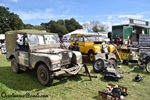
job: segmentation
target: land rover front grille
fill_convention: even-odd
[[[69,64],[70,63],[70,59],[68,55],[68,52],[62,52],[62,64]]]

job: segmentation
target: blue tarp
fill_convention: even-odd
[[[87,29],[88,33],[93,33],[98,34],[98,33],[93,31],[93,30],[88,29],[88,31]]]

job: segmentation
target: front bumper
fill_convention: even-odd
[[[79,71],[80,73],[81,68],[82,70],[83,64],[79,64],[81,65],[76,65],[72,67],[68,68],[63,68],[58,71],[56,71],[54,72],[54,76],[67,75],[76,75]]]

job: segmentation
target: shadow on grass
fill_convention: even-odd
[[[16,90],[25,90],[23,91],[30,90],[34,90],[32,89],[40,90],[44,88],[46,87],[44,86],[43,86],[39,83],[37,78],[36,76],[36,72],[32,70],[28,70],[25,72],[21,71],[21,73],[20,74],[16,74],[12,72],[11,68],[8,66],[4,66],[6,67],[0,67],[0,83],[1,83],[7,86],[8,88]]]
[[[91,97],[95,100],[104,100],[102,99],[98,96],[93,96],[95,97]]]
[[[31,90],[35,89],[37,91],[41,90],[48,87],[41,85],[39,81],[38,80],[36,73],[36,71],[34,70],[28,70],[24,72],[25,71],[21,71],[21,72],[22,73],[18,74],[13,73],[10,67],[11,66],[4,66],[0,67],[0,83],[4,84],[5,85],[9,88],[15,90],[22,90],[24,91]],[[65,76],[55,77],[53,82],[50,87],[53,86],[55,86],[63,84],[67,82],[68,81],[79,81],[83,79],[82,77],[81,79],[82,73],[81,75],[79,74],[80,75],[69,76]],[[89,79],[88,76],[85,76],[84,78],[86,82],[86,78],[88,82]]]

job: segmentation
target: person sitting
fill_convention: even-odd
[[[77,41],[75,41],[74,45],[71,49],[74,51],[79,51],[79,47]]]
[[[16,42],[17,50],[24,51],[28,51],[29,49],[27,42],[26,38],[27,40],[27,37],[21,37],[21,39],[17,38]]]
[[[108,48],[105,41],[103,39],[102,42],[102,52],[104,53],[108,53]]]

